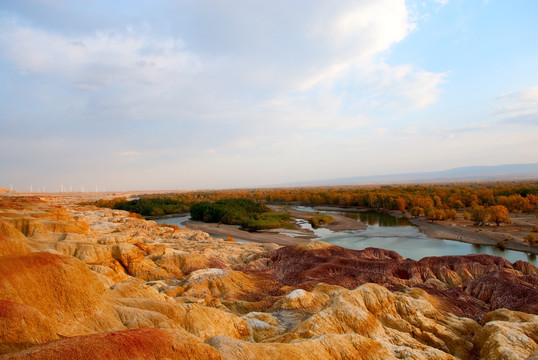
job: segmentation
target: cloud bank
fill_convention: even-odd
[[[4,103],[2,153],[13,147],[19,147],[17,164],[9,163],[10,182],[24,182],[24,176],[52,184],[66,177],[77,183],[109,183],[108,188],[124,186],[129,178],[129,188],[177,188],[256,186],[318,177],[359,175],[362,166],[370,166],[370,173],[380,172],[379,159],[363,160],[361,166],[340,159],[356,158],[377,141],[379,147],[402,143],[410,136],[404,129],[416,127],[406,117],[438,103],[442,94],[441,87],[447,80],[447,71],[432,71],[412,63],[395,63],[391,58],[391,50],[418,31],[417,17],[403,0],[363,0],[331,3],[322,1],[286,3],[236,1],[160,2],[150,8],[135,0],[126,13],[107,2],[95,1],[78,9],[68,2],[54,1],[51,5],[22,2],[0,11],[0,65],[13,87]],[[532,115],[535,108],[521,93],[508,105],[495,110],[507,119]],[[57,9],[65,16],[59,21]],[[88,13],[105,15],[88,17]],[[57,166],[59,158],[65,166]]]

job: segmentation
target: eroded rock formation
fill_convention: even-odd
[[[0,202],[0,355],[0,359],[45,359],[68,358],[92,359],[141,358],[203,359],[525,359],[538,351],[538,268],[527,262],[511,263],[500,257],[482,255],[431,257],[416,261],[405,259],[395,252],[380,249],[350,250],[315,241],[283,248],[273,244],[230,243],[199,231],[174,229],[131,217],[125,212],[65,203],[63,207],[54,202],[37,198],[2,198]]]

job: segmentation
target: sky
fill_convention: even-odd
[[[142,1],[0,0],[0,186],[20,190],[80,190],[176,190],[258,187],[313,180],[442,170],[464,166],[538,162],[538,0],[465,0],[410,1],[398,0],[309,1],[213,0]]]

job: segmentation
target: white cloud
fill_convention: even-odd
[[[536,86],[520,91],[504,94],[497,98],[497,101],[500,105],[494,110],[493,114],[498,117],[504,122],[511,123],[525,123],[533,125],[538,125],[538,86]]]
[[[3,31],[0,45],[4,53],[12,59],[22,73],[37,74],[64,78],[81,89],[94,90],[117,83],[139,83],[154,84],[184,75],[195,73],[199,65],[199,61],[195,55],[184,49],[181,40],[173,38],[158,39],[144,34],[140,34],[127,30],[122,32],[114,31],[102,31],[87,35],[74,37],[56,34],[21,25],[11,20],[4,20],[1,27]]]
[[[241,37],[228,42],[258,43],[253,50],[246,50],[233,44],[221,53],[210,56],[190,50],[180,37],[156,37],[147,27],[138,32],[131,27],[125,29],[103,30],[81,36],[69,36],[45,31],[4,19],[2,23],[1,49],[17,66],[21,72],[62,78],[80,89],[95,91],[109,87],[135,86],[136,93],[142,92],[160,99],[156,105],[161,109],[176,107],[172,114],[177,115],[177,97],[185,98],[183,112],[200,113],[229,111],[227,93],[236,99],[251,91],[265,91],[270,96],[284,96],[288,93],[337,86],[349,76],[355,76],[356,83],[351,86],[361,87],[362,78],[356,76],[374,70],[382,77],[381,82],[403,95],[402,100],[415,93],[394,85],[405,81],[413,89],[423,93],[412,98],[413,107],[425,106],[435,101],[437,80],[433,74],[407,66],[390,67],[375,60],[378,55],[403,38],[414,28],[403,0],[377,0],[379,1],[343,2],[329,6],[323,3],[284,19],[281,31],[288,31],[291,40],[284,39],[276,43],[263,41],[268,30],[277,30],[272,26],[252,24],[250,19],[264,16],[267,10],[271,16],[278,17],[273,7],[249,8],[244,12],[224,14],[224,21],[238,21],[234,24]],[[128,90],[119,98],[107,93],[105,97],[118,109],[132,107],[139,108],[145,103],[136,94],[131,96]],[[92,105],[107,108],[106,101],[97,95],[92,100]],[[166,91],[177,94],[171,97]]]
[[[342,157],[364,151],[366,140],[392,137],[390,126],[377,116],[379,111],[403,112],[426,107],[438,101],[445,74],[428,71],[409,64],[389,64],[390,48],[417,28],[404,0],[350,0],[329,3],[324,1],[313,2],[306,6],[246,2],[236,6],[219,3],[176,3],[180,10],[190,6],[197,8],[188,14],[195,27],[186,30],[180,26],[162,37],[160,23],[126,26],[75,33],[41,28],[35,24],[0,16],[0,59],[14,65],[26,80],[39,82],[44,94],[50,89],[50,110],[42,121],[54,121],[61,117],[73,122],[73,129],[83,123],[103,125],[103,134],[115,123],[118,139],[107,146],[105,153],[118,155],[110,157],[108,167],[115,170],[114,161],[124,164],[152,157],[163,162],[159,151],[165,151],[169,161],[191,157],[193,166],[207,160],[212,165],[192,176],[193,187],[198,184],[195,180],[224,167],[238,170],[255,165],[259,158],[274,165],[267,167],[267,177],[294,155],[296,162],[315,167],[317,160],[310,160],[310,155],[330,163],[333,151]],[[83,144],[95,144],[102,135],[97,131],[90,135],[74,131],[72,137],[92,137]],[[234,160],[243,165],[232,167]],[[230,174],[231,182],[238,171]],[[69,99],[59,96],[66,93]]]

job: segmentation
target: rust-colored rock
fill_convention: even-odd
[[[121,325],[113,309],[103,298],[106,291],[103,285],[85,264],[75,258],[47,253],[40,252],[25,255],[0,257],[0,298],[33,307],[57,324],[60,334],[68,336],[112,329]]]
[[[35,345],[53,340],[58,339],[57,330],[55,324],[48,318],[43,315],[39,310],[34,307],[10,301],[0,300],[0,354],[6,353],[23,349]]]
[[[476,279],[469,281],[465,288],[467,293],[489,305],[489,310],[495,310],[501,308],[508,308],[512,310],[522,311],[534,314],[538,314],[538,275],[533,275],[517,276],[510,273],[499,271],[494,271]]]
[[[274,252],[271,259],[276,279],[284,284],[310,290],[320,282],[342,286],[351,289],[366,283],[376,283],[393,290],[409,287],[420,287],[437,297],[441,307],[458,315],[471,317],[478,320],[488,311],[502,307],[534,313],[538,313],[538,278],[536,274],[538,268],[529,263],[517,263],[513,265],[504,258],[481,254],[477,255],[430,257],[419,260],[404,259],[396,252],[380,249],[352,250],[330,245],[320,245],[318,241],[313,244],[303,244],[280,248]]]
[[[282,359],[450,359],[531,358],[536,351],[536,299],[538,268],[527,262],[511,263],[500,257],[484,255],[429,257],[415,262],[392,251],[370,248],[358,252],[317,241],[281,248],[273,244],[235,243],[212,237],[200,231],[182,231],[160,226],[154,222],[130,217],[125,212],[77,205],[66,198],[36,199],[5,199],[0,197],[0,353],[6,358],[40,359],[57,358],[171,358]]]
[[[62,339],[41,345],[19,352],[1,356],[0,359],[26,360],[35,359],[46,360],[69,359],[87,360],[104,359],[110,360],[139,359],[174,359],[181,360],[186,359],[197,360],[202,359],[213,360],[222,359],[219,353],[213,348],[205,344],[195,337],[183,331],[158,329],[137,329],[101,334],[95,334]]]
[[[0,236],[10,239],[19,241],[23,241],[27,238],[23,234],[10,223],[6,221],[0,219]]]
[[[326,335],[315,339],[296,342],[291,344],[265,343],[256,344],[220,336],[211,338],[205,342],[216,348],[225,359],[230,360],[256,360],[260,359],[283,360],[321,360],[340,359],[373,360],[388,360],[397,358],[391,352],[378,341],[363,336],[352,334],[347,335]]]
[[[13,255],[22,255],[30,253],[30,249],[24,244],[24,242],[18,239],[9,238],[2,235],[0,235],[0,256]]]

